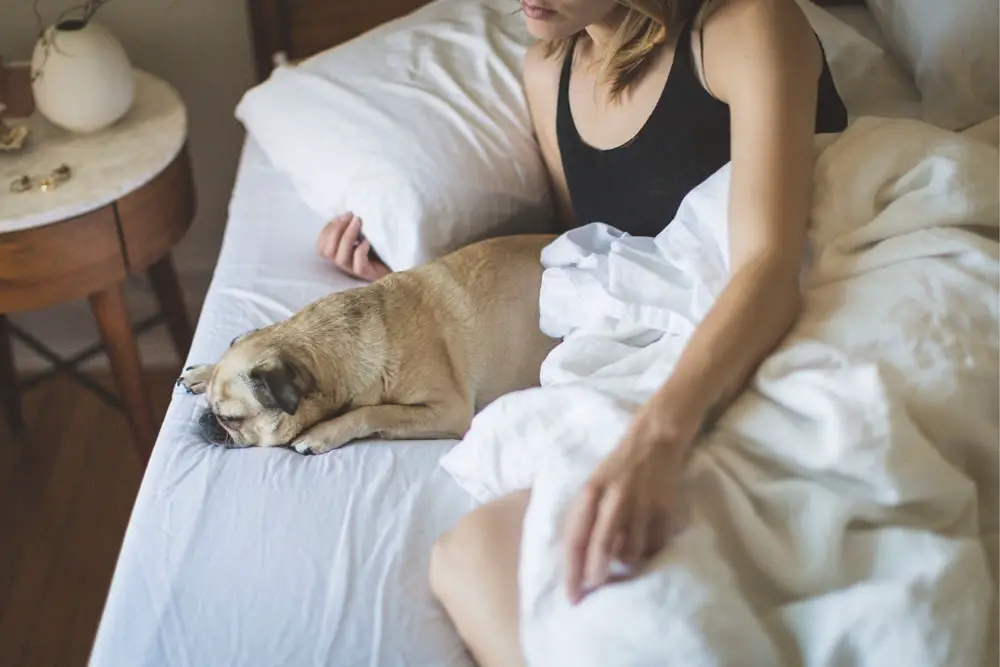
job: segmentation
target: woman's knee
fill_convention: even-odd
[[[451,590],[462,590],[466,591],[494,569],[508,567],[512,558],[515,566],[520,544],[520,533],[529,496],[529,491],[512,493],[471,512],[460,520],[456,526],[442,535],[434,545],[430,560],[430,586],[435,596],[443,602]]]

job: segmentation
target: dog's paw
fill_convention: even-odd
[[[313,443],[303,439],[304,440],[297,440],[291,444],[291,448],[298,453],[304,456],[310,456],[316,454],[313,450]]]
[[[353,439],[345,427],[345,423],[339,420],[335,420],[319,424],[301,435],[291,443],[291,448],[302,455],[315,455],[324,454],[345,445]]]
[[[208,381],[214,367],[211,363],[187,367],[176,382],[176,386],[182,387],[190,394],[201,394],[205,392],[207,388]]]
[[[298,453],[305,456],[318,455],[326,453],[337,447],[332,446],[322,441],[313,438],[305,437],[297,440],[292,443],[291,447]]]

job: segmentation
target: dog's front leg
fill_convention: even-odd
[[[465,406],[447,406],[439,405],[386,405],[368,406],[355,409],[327,422],[320,423],[304,433],[291,445],[300,454],[322,454],[342,446],[354,440],[372,437],[391,439],[420,439],[461,438],[471,425],[472,410]]]

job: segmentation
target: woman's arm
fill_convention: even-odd
[[[625,440],[594,474],[569,513],[567,529],[568,590],[572,599],[579,599],[583,589],[604,584],[612,557],[635,562],[660,549],[665,541],[681,463],[706,418],[736,396],[762,360],[775,348],[794,322],[801,305],[798,280],[811,200],[817,87],[823,60],[810,26],[793,0],[729,0],[714,13],[703,31],[705,42],[705,76],[713,93],[731,106],[732,166],[730,193],[730,281],[687,345],[670,378],[638,413]]]
[[[799,278],[812,192],[817,83],[822,67],[822,56],[808,22],[791,0],[735,0],[720,9],[715,29],[706,31],[706,73],[714,93],[731,106],[732,164],[729,205],[731,280],[689,342],[672,376],[654,398],[659,417],[674,429],[685,433],[697,428],[708,414],[732,401],[752,373],[793,324],[800,307]]]

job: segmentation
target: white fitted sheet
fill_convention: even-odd
[[[355,444],[323,456],[303,457],[284,449],[225,450],[207,445],[197,435],[196,422],[205,402],[177,388],[141,486],[125,538],[91,658],[93,667],[252,667],[301,666],[458,667],[472,664],[450,622],[432,599],[427,584],[428,553],[435,538],[474,504],[437,463],[454,442],[436,441]],[[251,141],[244,147],[223,247],[189,357],[190,363],[215,361],[238,333],[284,318],[321,295],[355,285],[316,256],[313,243],[322,224],[295,196],[290,184],[275,171]]]

